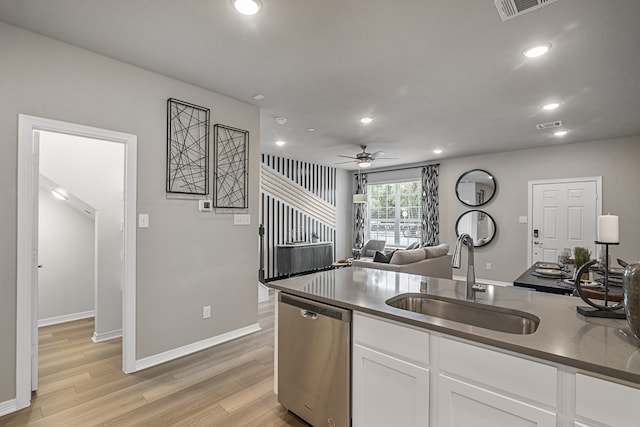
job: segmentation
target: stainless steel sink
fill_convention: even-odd
[[[398,295],[386,301],[387,305],[397,308],[470,325],[501,332],[524,335],[534,333],[538,328],[540,320],[537,316],[521,311],[499,307],[483,305],[477,303],[424,294],[410,293]]]

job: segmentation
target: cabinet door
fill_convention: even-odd
[[[556,427],[556,417],[553,413],[482,388],[439,374],[438,395],[438,427],[494,427],[498,426],[521,427],[530,427],[535,426]]]
[[[359,345],[353,346],[352,423],[353,427],[400,426],[406,427],[413,426],[428,426],[429,414],[429,370],[413,364]]]

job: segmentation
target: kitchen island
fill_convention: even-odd
[[[584,304],[579,298],[533,292],[516,288],[487,286],[487,291],[476,295],[476,303],[526,312],[540,319],[537,331],[527,334],[505,333],[392,307],[384,301],[403,293],[420,293],[420,280],[427,281],[426,293],[436,297],[464,299],[465,283],[365,268],[346,268],[270,282],[269,286],[282,292],[348,309],[353,310],[352,365],[352,413],[353,425],[381,425],[388,421],[398,422],[398,417],[412,425],[459,426],[471,422],[476,425],[520,425],[518,421],[526,420],[525,425],[573,426],[638,425],[630,402],[640,400],[640,348],[636,346],[625,321],[618,320],[585,318],[576,313],[576,305]],[[385,421],[386,413],[392,413],[394,418]],[[374,384],[385,384],[377,390]]]

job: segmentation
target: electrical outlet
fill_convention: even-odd
[[[486,270],[491,270],[492,266],[491,263],[486,263],[485,268],[486,266]]]
[[[206,319],[211,317],[211,306],[204,306],[203,309],[203,319]]]

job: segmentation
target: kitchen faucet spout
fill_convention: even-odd
[[[469,234],[463,233],[458,237],[452,258],[452,267],[457,269],[461,267],[462,247],[466,246],[468,250],[468,261],[465,294],[465,298],[469,300],[475,300],[475,292],[485,292],[487,287],[475,283],[474,254],[474,249],[473,240]]]

